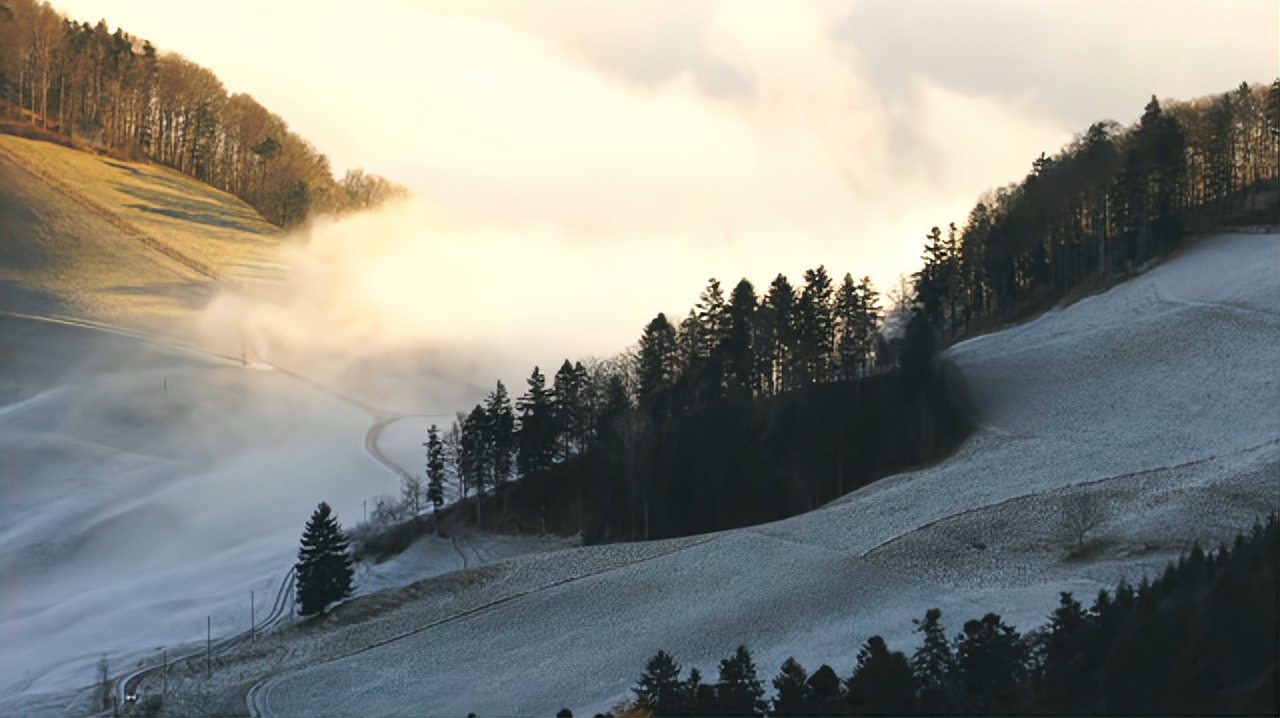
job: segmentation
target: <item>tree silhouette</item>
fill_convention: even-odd
[[[632,690],[636,697],[637,703],[655,716],[680,714],[686,705],[686,686],[679,678],[680,666],[670,654],[660,650],[647,663],[641,676]]]
[[[718,712],[725,715],[743,716],[763,714],[768,705],[763,699],[765,691],[757,675],[757,671],[750,653],[746,646],[739,646],[732,657],[720,661],[720,673],[716,691]]]
[[[321,502],[308,521],[302,536],[295,576],[296,599],[300,615],[308,616],[324,612],[329,604],[350,596],[353,589],[353,568],[347,539],[327,503]]]
[[[437,425],[433,424],[428,429],[428,439],[425,443],[427,454],[426,474],[428,479],[427,490],[427,498],[437,512],[444,504],[444,483],[446,467],[444,445]]]

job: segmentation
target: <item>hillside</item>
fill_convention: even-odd
[[[273,259],[280,233],[243,202],[173,170],[154,165],[117,160],[53,144],[0,134],[0,237],[0,310],[44,315],[51,314],[157,329],[171,319],[192,317],[216,290],[217,284],[259,282],[279,276],[279,266]]]
[[[83,713],[98,657],[108,656],[113,677],[169,646],[171,657],[204,638],[207,616],[216,637],[232,636],[248,627],[250,591],[255,591],[259,622],[283,616],[270,610],[295,556],[298,530],[320,496],[331,502],[348,527],[360,518],[364,498],[396,491],[399,473],[418,464],[421,440],[411,418],[381,432],[398,415],[380,411],[269,365],[211,353],[192,339],[195,318],[215,293],[273,281],[283,270],[276,260],[279,232],[237,199],[163,167],[117,160],[62,146],[0,134],[0,469],[4,499],[0,504],[0,681],[0,714]],[[458,545],[441,538],[376,571],[361,566],[360,583],[369,591],[530,550],[524,543],[481,540]]]
[[[808,514],[768,525],[670,541],[590,547],[522,557],[351,602],[324,623],[287,628],[221,661],[212,681],[170,700],[244,695],[256,714],[546,714],[566,705],[588,715],[625,696],[639,666],[660,647],[707,672],[740,641],[750,641],[760,666],[774,667],[792,653],[805,665],[852,660],[856,645],[879,632],[897,649],[913,645],[910,620],[937,605],[952,628],[981,610],[994,610],[1025,630],[1041,624],[1064,589],[1085,597],[1126,577],[1156,572],[1194,539],[1213,546],[1274,509],[1280,489],[1280,388],[1273,365],[1280,332],[1280,280],[1274,265],[1280,234],[1237,234],[1207,237],[1142,276],[1025,324],[959,344],[949,351],[973,397],[978,431],[955,455],[933,467],[884,479]],[[1071,557],[1072,541],[1062,529],[1064,503],[1079,493],[1094,496],[1103,508],[1086,557]]]

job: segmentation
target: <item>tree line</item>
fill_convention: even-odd
[[[531,503],[574,501],[587,540],[635,539],[722,528],[794,514],[857,487],[887,470],[938,455],[964,436],[944,378],[932,365],[933,348],[1048,306],[1088,280],[1131,271],[1176,247],[1188,229],[1224,221],[1275,221],[1280,192],[1272,186],[1280,160],[1280,86],[1280,80],[1269,87],[1244,83],[1228,93],[1184,102],[1151,100],[1131,128],[1110,121],[1095,123],[1052,157],[1041,153],[1023,181],[985,194],[962,225],[927,233],[921,267],[887,313],[869,278],[834,280],[822,266],[806,271],[798,287],[780,273],[762,294],[745,278],[728,290],[712,278],[694,307],[676,322],[660,312],[645,327],[635,348],[608,362],[562,364],[550,389],[539,367],[532,370],[526,392],[514,401],[502,383],[471,411],[459,414],[444,439],[462,495],[500,491],[514,478],[554,477],[574,489],[557,493],[550,478],[532,492]]]
[[[914,276],[914,301],[941,339],[950,340],[1047,306],[1087,279],[1132,270],[1176,247],[1188,230],[1228,221],[1280,222],[1280,191],[1274,184],[1280,159],[1280,78],[1270,86],[1242,84],[1230,92],[1183,102],[1150,100],[1137,123],[1127,129],[1112,121],[1096,122],[1053,156],[1040,155],[1023,181],[984,194],[961,227],[951,223],[945,232],[935,227],[927,234],[922,267]]]
[[[73,138],[124,157],[147,158],[242,198],[272,223],[284,227],[296,225],[315,212],[340,212],[371,207],[406,194],[404,187],[358,169],[350,170],[340,179],[334,179],[327,158],[246,93],[229,94],[214,73],[173,53],[165,53],[118,28],[112,33],[104,20],[92,25],[65,18],[48,4],[29,0],[0,1],[0,111],[59,136]]]
[[[695,667],[682,679],[679,662],[662,650],[649,660],[632,690],[635,699],[619,711],[624,715],[738,715],[1079,714],[1234,714],[1273,715],[1280,711],[1275,670],[1280,653],[1276,607],[1280,599],[1280,527],[1274,514],[1232,542],[1207,553],[1197,544],[1153,580],[1144,576],[1135,587],[1122,579],[1114,591],[1101,590],[1089,610],[1065,592],[1046,625],[1023,635],[992,612],[964,623],[961,631],[949,639],[937,608],[913,622],[922,642],[910,656],[891,649],[880,636],[872,636],[859,648],[850,674],[842,678],[826,663],[810,674],[793,658],[787,659],[771,682],[774,690],[770,699],[748,649],[742,646],[719,664],[719,680],[707,683]]]
[[[761,298],[745,278],[726,296],[719,281],[711,279],[696,305],[676,326],[660,313],[645,327],[636,348],[607,361],[564,361],[551,379],[534,366],[522,394],[514,398],[502,382],[468,412],[461,412],[442,437],[443,452],[463,499],[473,491],[477,522],[483,518],[482,508],[496,494],[498,519],[506,515],[509,498],[517,499],[534,525],[546,526],[546,513],[572,513],[587,541],[631,540],[684,534],[760,522],[813,508],[893,468],[902,468],[955,444],[963,434],[962,423],[930,365],[934,345],[923,322],[917,319],[895,335],[886,335],[880,298],[867,277],[857,282],[848,274],[837,284],[822,266],[807,271],[799,289],[779,274]]]

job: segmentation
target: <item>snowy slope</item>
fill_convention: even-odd
[[[98,655],[109,654],[119,670],[133,654],[150,658],[156,647],[204,638],[205,616],[211,616],[217,636],[248,627],[250,589],[256,590],[260,615],[268,609],[281,575],[291,565],[299,531],[318,499],[328,499],[347,524],[359,518],[362,498],[396,488],[396,479],[365,453],[361,440],[371,420],[365,412],[278,373],[105,333],[0,315],[5,385],[0,388],[0,447],[3,500],[0,504],[0,632],[0,684],[8,693],[52,691],[90,683]],[[304,471],[298,457],[309,458]]]
[[[1125,576],[1156,570],[1193,539],[1216,543],[1280,503],[1280,234],[1214,236],[1135,280],[1021,326],[963,343],[950,350],[974,397],[980,428],[955,456],[934,467],[882,480],[814,512],[770,525],[695,538],[635,545],[582,548],[515,559],[484,570],[426,582],[405,600],[360,623],[337,623],[320,636],[283,633],[240,663],[234,681],[260,676],[248,698],[254,711],[276,714],[548,714],[563,706],[588,715],[622,698],[646,659],[661,647],[706,674],[741,641],[750,644],[766,674],[792,653],[810,667],[827,660],[843,673],[850,671],[858,643],[878,631],[900,650],[914,647],[909,620],[938,605],[950,627],[991,608],[1025,629],[1041,623],[1063,589],[1087,596]],[[1097,492],[1106,508],[1097,555],[1087,562],[1067,561],[1057,507],[1067,494]]]

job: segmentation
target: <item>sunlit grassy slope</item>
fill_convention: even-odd
[[[164,167],[118,160],[43,142],[0,134],[0,310],[61,315],[151,327],[196,311],[221,283],[245,283],[271,279],[279,270],[272,257],[280,232],[239,199]]]

